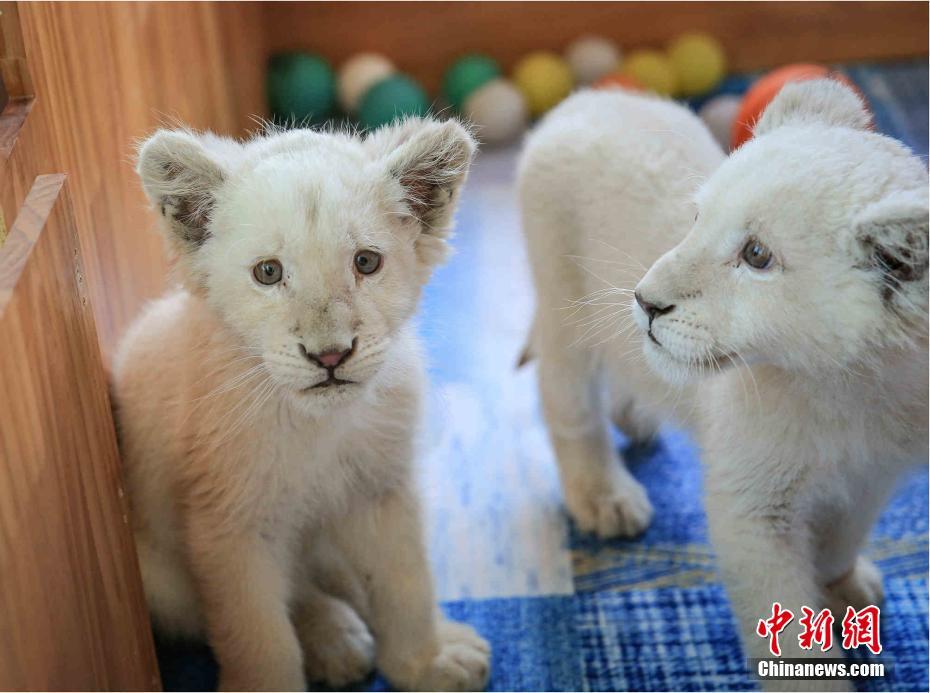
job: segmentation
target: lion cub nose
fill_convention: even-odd
[[[323,368],[328,369],[333,369],[339,366],[351,356],[355,348],[356,340],[353,340],[352,344],[349,348],[333,347],[318,353],[310,353],[303,344],[299,344],[299,349],[304,357]]]
[[[675,308],[675,304],[671,304],[664,306],[660,306],[644,299],[639,291],[635,291],[634,294],[637,302],[647,315],[650,323],[658,316],[666,314],[670,312]]]

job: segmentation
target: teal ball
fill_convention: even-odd
[[[336,80],[333,70],[327,61],[318,56],[302,53],[285,53],[273,56],[269,63],[266,86],[269,106],[272,115],[278,120],[315,124],[322,123],[332,115],[336,100]]]
[[[422,115],[428,111],[429,105],[427,95],[417,82],[407,76],[398,74],[388,77],[378,82],[363,95],[358,111],[359,122],[366,128],[373,129],[392,122],[405,116]]]
[[[463,57],[454,62],[445,73],[442,84],[443,95],[450,105],[457,111],[461,112],[468,97],[477,89],[501,75],[500,68],[496,61],[486,56],[476,54]]]

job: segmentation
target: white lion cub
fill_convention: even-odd
[[[650,264],[682,238],[695,213],[691,198],[699,183],[725,158],[701,121],[688,110],[669,101],[617,91],[581,91],[553,110],[530,136],[520,163],[519,189],[522,223],[535,284],[537,305],[529,352],[539,359],[538,382],[547,428],[556,454],[566,505],[579,528],[606,537],[639,535],[649,524],[653,511],[645,492],[619,459],[608,432],[611,419],[635,439],[649,439],[663,414],[662,406],[675,399],[666,385],[636,361],[641,348],[625,307],[635,284]]]
[[[900,143],[868,130],[870,117],[854,92],[832,80],[786,85],[755,126],[755,139],[733,153],[696,195],[697,217],[686,237],[653,265],[637,286],[634,314],[650,366],[672,381],[689,382],[697,375],[720,370],[720,375],[697,384],[698,432],[706,465],[707,514],[722,571],[751,656],[768,656],[768,641],[753,634],[776,600],[800,617],[802,607],[831,608],[838,624],[849,605],[859,609],[882,600],[881,573],[859,552],[902,472],[915,463],[926,462],[928,439],[928,175],[924,164]],[[782,637],[782,656],[803,656],[797,637]]]
[[[425,281],[446,252],[452,213],[475,148],[472,137],[458,123],[410,120],[365,138],[304,130],[268,134],[245,144],[178,131],[159,131],[142,146],[137,167],[147,196],[159,213],[183,286],[152,304],[126,334],[115,363],[115,394],[134,526],[147,597],[156,626],[171,633],[207,636],[220,665],[220,687],[227,690],[304,690],[307,678],[339,686],[363,677],[376,665],[399,689],[458,690],[482,689],[488,676],[489,645],[469,627],[444,620],[435,605],[412,472],[425,378],[418,345],[409,323]]]
[[[926,458],[928,439],[928,179],[925,165],[897,142],[868,130],[869,115],[853,91],[830,80],[785,86],[755,127],[755,138],[725,160],[691,116],[671,104],[620,94],[578,96],[532,139],[522,168],[522,203],[539,299],[533,345],[540,358],[540,386],[566,485],[567,502],[580,523],[607,535],[641,528],[647,515],[626,472],[614,473],[604,425],[608,411],[620,412],[635,435],[670,411],[695,424],[706,467],[707,514],[720,565],[751,657],[769,656],[768,641],[754,634],[777,600],[800,617],[800,607],[829,608],[841,619],[848,605],[858,609],[882,600],[881,575],[859,551],[902,471]],[[801,650],[797,636],[782,635],[782,656],[839,656],[840,647],[826,653]],[[567,328],[558,305],[587,297],[579,306],[585,323]],[[581,328],[616,319],[605,323],[598,345],[586,346]],[[630,324],[616,326],[631,311],[638,335],[629,336]],[[668,392],[654,374],[683,388]],[[701,178],[708,178],[694,197],[689,194]],[[567,135],[570,128],[581,134],[573,145]],[[585,256],[578,264],[566,255]]]

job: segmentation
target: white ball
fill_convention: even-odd
[[[586,36],[573,41],[566,50],[565,57],[570,66],[575,77],[576,83],[583,85],[591,84],[600,78],[617,70],[620,64],[621,56],[619,48],[612,42],[604,38],[595,36]]]
[[[373,53],[361,53],[352,57],[341,66],[338,73],[338,95],[341,106],[348,113],[354,113],[365,93],[376,83],[397,72],[395,67],[388,59],[381,55]]]
[[[714,137],[724,150],[728,152],[730,150],[731,136],[733,124],[739,110],[742,98],[737,95],[718,95],[708,101],[699,109],[699,115]]]
[[[490,144],[500,144],[514,139],[525,130],[528,120],[528,111],[523,95],[508,79],[497,78],[488,82],[469,95],[464,104],[464,115],[475,126],[476,134],[480,141]]]

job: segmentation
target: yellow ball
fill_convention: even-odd
[[[671,63],[665,55],[655,50],[638,50],[631,53],[624,61],[622,65],[622,71],[636,79],[647,89],[666,96],[674,95],[677,91],[677,76]]]
[[[541,115],[556,105],[570,93],[573,87],[573,75],[568,63],[556,54],[547,52],[535,52],[526,56],[517,63],[512,74],[513,81],[523,94],[530,112],[534,117]]]
[[[690,33],[678,37],[668,47],[668,57],[676,73],[679,92],[686,96],[697,96],[711,91],[725,76],[726,67],[725,54],[719,42],[709,35],[698,33]]]

